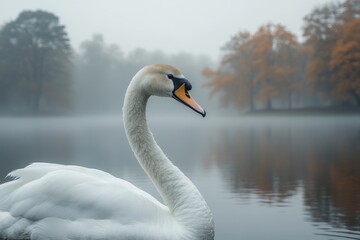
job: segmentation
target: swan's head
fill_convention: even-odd
[[[178,69],[174,67],[169,65],[159,64],[155,64],[146,66],[142,69],[136,74],[135,78],[141,79],[141,84],[144,91],[149,95],[154,95],[158,96],[171,97],[182,103],[195,111],[205,117],[206,113],[204,109],[190,96],[189,92],[192,88],[191,84]]]

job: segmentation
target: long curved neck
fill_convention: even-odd
[[[147,102],[150,96],[145,93],[133,79],[127,90],[124,103],[123,112],[124,124],[127,136],[133,151],[140,164],[151,179],[162,197],[164,202],[177,221],[185,225],[190,225],[198,230],[205,232],[213,232],[213,222],[211,213],[206,203],[198,190],[190,180],[175,166],[171,162],[156,143],[151,132],[148,127],[145,114]]]

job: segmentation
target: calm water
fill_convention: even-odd
[[[360,239],[360,117],[353,117],[255,118],[248,117],[217,120],[209,118],[195,118],[186,120],[164,119],[151,119],[150,124],[156,139],[171,160],[185,172],[199,188],[213,211],[216,225],[216,239],[256,239],[297,240],[312,239]],[[0,176],[5,176],[11,169],[23,167],[33,161],[43,161],[79,165],[101,169],[130,181],[160,199],[159,195],[135,160],[125,137],[120,118],[61,118],[57,119],[0,119]]]

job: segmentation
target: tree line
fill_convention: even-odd
[[[270,23],[262,26],[253,34],[247,31],[241,31],[232,37],[222,49],[223,56],[218,68],[204,68],[202,73],[208,80],[205,86],[211,90],[211,96],[217,93],[223,106],[232,105],[239,109],[246,109],[253,111],[260,109],[271,110],[275,108],[288,109],[295,108],[333,106],[360,108],[360,0],[348,0],[342,3],[329,3],[316,8],[304,18],[304,27],[303,32],[304,42],[300,43],[294,34],[288,30],[283,25]]]
[[[360,2],[356,0],[347,0],[342,3],[330,3],[316,8],[304,18],[304,42],[299,42],[294,34],[280,24],[264,24],[254,33],[242,31],[233,36],[222,49],[223,56],[218,67],[208,58],[185,53],[171,55],[158,51],[150,52],[140,48],[132,51],[126,56],[117,44],[108,44],[100,34],[82,43],[79,50],[75,51],[71,46],[68,34],[56,15],[42,10],[21,12],[15,20],[5,23],[0,29],[0,114],[12,115],[27,114],[102,113],[121,112],[121,105],[128,82],[138,69],[147,64],[156,62],[173,64],[182,69],[192,81],[195,91],[202,85],[210,89],[211,95],[218,95],[223,106],[232,105],[241,110],[246,109],[253,111],[260,109],[287,109],[303,107],[338,106],[360,106]],[[196,95],[199,102],[206,102],[207,96],[199,91]],[[212,112],[216,110],[208,101]]]
[[[81,44],[79,52],[76,55],[74,61],[75,66],[74,97],[74,104],[75,112],[83,114],[94,114],[98,113],[107,114],[116,113],[121,114],[121,108],[126,89],[131,79],[138,70],[146,65],[156,63],[166,63],[174,65],[181,69],[194,86],[194,93],[201,102],[206,101],[208,97],[206,91],[199,91],[205,80],[201,73],[201,69],[212,63],[208,57],[204,56],[196,56],[186,53],[180,53],[172,55],[159,51],[150,51],[140,48],[131,51],[126,55],[121,50],[118,45],[107,43],[101,34],[96,34],[90,39],[85,41]],[[173,105],[169,106],[167,101],[162,101],[155,98],[151,101],[157,101],[157,107],[149,111],[153,113],[160,111],[170,112],[174,109]]]
[[[35,11],[22,11],[15,20],[5,23],[0,29],[0,115],[7,115],[103,114],[121,113],[121,107],[127,85],[134,74],[145,65],[153,63],[167,63],[175,65],[182,69],[189,79],[193,79],[192,83],[200,90],[202,83],[198,79],[205,80],[201,73],[201,69],[212,64],[208,57],[182,53],[171,55],[158,51],[151,52],[141,48],[136,49],[125,55],[118,45],[107,43],[101,34],[96,34],[90,39],[84,41],[76,52],[70,45],[70,39],[66,31],[66,27],[60,23],[59,18],[52,13],[41,10]],[[207,100],[207,94],[202,94],[199,99]],[[162,107],[166,107],[163,103],[159,102]]]

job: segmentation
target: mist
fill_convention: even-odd
[[[81,44],[80,49],[75,55],[74,67],[75,71],[73,94],[74,98],[74,114],[82,114],[86,115],[97,114],[121,114],[124,95],[130,81],[137,71],[147,65],[157,63],[168,64],[178,67],[193,86],[191,93],[198,102],[203,104],[205,109],[216,111],[217,102],[213,101],[209,102],[208,92],[204,90],[202,86],[206,81],[200,70],[207,66],[214,66],[215,64],[208,56],[204,55],[197,56],[189,53],[167,54],[161,51],[148,51],[142,48],[136,49],[126,54],[122,51],[119,45],[107,43],[101,34],[97,34],[92,37],[92,39],[85,41]],[[175,106],[173,99],[167,99],[152,97],[149,113],[154,114],[160,112],[164,115],[170,115],[184,106]]]
[[[191,2],[187,1],[142,0],[130,1],[88,1],[14,0],[0,3],[0,184],[13,180],[4,177],[10,172],[36,162],[45,162],[94,168],[130,182],[149,193],[163,204],[163,199],[135,156],[126,136],[122,120],[122,109],[125,93],[132,78],[143,67],[150,64],[168,64],[178,68],[192,85],[190,94],[207,112],[205,119],[171,97],[151,97],[147,105],[146,119],[152,134],[166,155],[197,187],[210,207],[215,223],[215,240],[258,239],[294,239],[298,240],[357,239],[360,235],[360,53],[360,0],[331,1],[323,0],[286,1],[282,0],[225,1],[221,0]],[[0,229],[4,212],[10,216],[11,212],[1,205],[3,197],[0,193]],[[0,231],[0,240],[9,238]],[[108,197],[99,193],[99,200]]]

